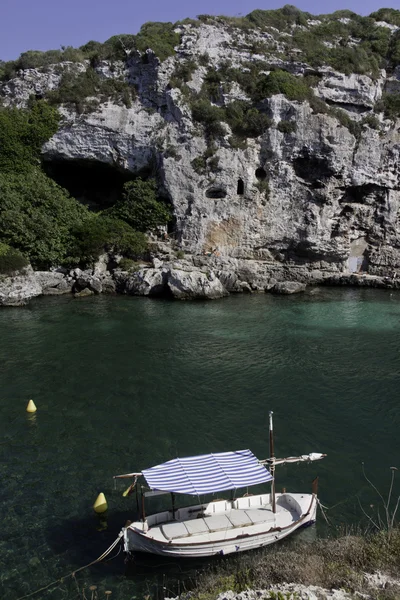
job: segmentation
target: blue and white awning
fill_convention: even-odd
[[[240,450],[242,451],[219,453],[174,459],[164,463],[142,471],[150,488],[162,491],[198,495],[246,487],[264,483],[272,480],[272,476],[268,471],[249,450]]]

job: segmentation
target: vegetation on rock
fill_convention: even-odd
[[[95,260],[105,250],[111,250],[132,257],[143,254],[148,246],[143,232],[168,222],[172,215],[166,204],[157,200],[155,180],[144,181],[140,179],[125,184],[123,196],[115,206],[99,216],[91,212],[43,172],[40,167],[40,154],[43,143],[58,130],[59,115],[56,109],[42,100],[31,104],[30,109],[0,108],[0,243],[1,252],[0,269],[5,273],[27,265],[27,257],[35,268],[45,269],[58,264],[86,264]]]
[[[73,106],[79,114],[96,109],[99,104],[107,100],[112,100],[115,102],[121,102],[129,109],[132,105],[132,101],[136,96],[136,92],[135,88],[122,79],[112,78],[101,78],[97,72],[90,66],[86,71],[78,73],[68,70],[63,74],[58,88],[47,93],[47,98],[51,104],[57,105],[64,104]]]
[[[24,172],[29,166],[38,165],[40,161],[40,151],[43,144],[57,131],[59,122],[59,112],[44,101],[33,102],[31,108],[23,110],[14,108],[0,108],[0,172]]]
[[[111,208],[104,212],[108,217],[123,220],[138,232],[145,232],[166,224],[171,218],[171,214],[170,207],[164,202],[157,200],[157,187],[155,179],[149,179],[145,181],[138,177],[136,180],[127,182],[124,186],[122,198]]]
[[[0,242],[0,274],[5,275],[9,275],[19,271],[28,266],[29,262],[25,256],[20,252],[16,249],[11,247],[4,243]]]
[[[51,50],[44,52],[33,50],[22,53],[16,61],[0,62],[0,80],[6,81],[15,77],[19,70],[38,68],[46,68],[50,65],[65,62],[72,62],[76,63],[89,60],[93,67],[103,60],[116,61],[124,61],[136,50],[144,54],[147,49],[151,49],[161,61],[175,54],[175,47],[179,44],[180,36],[175,30],[175,25],[171,23],[149,22],[143,25],[137,35],[125,34],[113,36],[103,43],[91,41],[77,49],[70,47],[65,47],[60,50]]]
[[[375,108],[377,112],[383,111],[386,117],[393,119],[400,118],[400,93],[391,94],[387,93],[384,93],[380,101],[376,103]]]
[[[22,173],[0,173],[0,240],[18,249],[27,256],[35,267],[43,269],[55,264],[60,264],[68,252],[72,229],[89,217],[89,212],[64,190],[37,168],[31,168]]]
[[[118,253],[130,258],[142,255],[147,250],[147,241],[144,234],[135,230],[127,223],[121,220],[101,215],[95,215],[79,224],[76,228],[72,230],[72,236],[69,246],[69,254],[66,261],[71,264],[78,264],[85,265],[94,263],[98,258],[100,254],[105,251]]]

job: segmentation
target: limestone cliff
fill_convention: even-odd
[[[250,278],[256,289],[265,287],[269,278],[320,281],[335,274],[363,270],[372,275],[387,276],[400,267],[400,122],[388,117],[378,105],[383,95],[400,93],[400,67],[393,66],[388,72],[381,68],[372,75],[340,72],[328,65],[310,66],[300,48],[292,47],[290,56],[282,50],[282,40],[291,36],[292,32],[281,33],[272,27],[243,29],[231,21],[209,19],[175,26],[181,40],[173,55],[161,62],[150,49],[143,53],[131,49],[124,61],[101,61],[97,64],[64,62],[44,69],[26,69],[0,85],[0,96],[4,105],[25,106],[30,96],[43,97],[59,86],[65,72],[81,73],[92,67],[101,80],[113,79],[126,82],[136,90],[134,99],[125,104],[118,99],[94,98],[91,110],[78,110],[71,104],[60,105],[63,118],[59,132],[43,147],[43,160],[60,168],[106,166],[124,175],[132,176],[151,171],[157,173],[160,191],[173,205],[174,225],[170,235],[198,267],[203,265],[204,255],[212,253],[213,268],[227,289],[239,291]],[[192,108],[195,94],[201,95],[212,72],[226,72],[227,66],[243,73],[251,73],[251,62],[290,72],[303,82],[305,76],[312,77],[313,97],[322,100],[328,110],[317,110],[321,105],[309,99],[294,100],[281,93],[271,95],[258,101],[258,110],[270,120],[261,134],[235,144],[229,122],[221,122],[222,131],[210,141],[206,123],[194,120]],[[214,87],[211,102],[214,106],[227,107],[236,100],[249,100],[247,91],[235,81],[228,81],[221,76]],[[317,22],[309,19],[305,25],[293,25],[293,29],[311,30]],[[398,28],[382,21],[379,25],[394,37]],[[191,70],[183,79],[182,68],[190,62]],[[340,108],[347,121],[337,116],[334,107]],[[251,269],[252,277],[246,277],[246,269]]]

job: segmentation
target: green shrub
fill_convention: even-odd
[[[234,134],[228,138],[228,141],[230,145],[233,149],[239,149],[243,150],[247,148],[247,140],[244,138],[235,134]]]
[[[128,108],[131,107],[132,101],[136,96],[136,92],[134,87],[129,85],[126,81],[112,78],[102,79],[91,66],[86,71],[79,73],[68,71],[63,74],[58,88],[47,93],[47,97],[50,103],[57,105],[63,104],[72,105],[79,114],[90,111],[97,107],[98,103],[102,101],[111,100],[124,103]]]
[[[208,53],[204,53],[199,56],[199,64],[202,66],[206,67],[209,65],[210,59],[210,58]]]
[[[400,93],[396,93],[390,94],[385,92],[382,96],[381,100],[376,103],[375,108],[375,112],[384,112],[385,116],[390,119],[394,120],[400,117]]]
[[[199,155],[191,161],[191,165],[193,169],[197,174],[201,175],[205,173],[207,165],[207,159],[203,156],[205,155]]]
[[[166,224],[172,218],[170,207],[164,202],[157,200],[157,187],[154,179],[150,179],[146,181],[139,178],[135,180],[128,182],[124,185],[123,197],[111,208],[107,210],[104,214],[110,217],[124,221],[137,231],[144,232],[155,229],[157,227]]]
[[[192,105],[192,116],[194,120],[205,125],[221,121],[222,113],[221,109],[217,107],[212,105],[208,100],[201,99],[196,101]]]
[[[29,258],[32,265],[38,268],[46,268],[62,262],[67,253],[70,240],[71,230],[88,218],[89,214],[88,210],[74,199],[69,196],[67,192],[39,170],[31,168],[23,173],[0,173],[0,240],[18,249]]]
[[[308,100],[309,103],[314,113],[319,114],[328,114],[330,110],[329,105],[328,107],[327,103],[317,96],[312,95]]]
[[[217,156],[212,156],[208,161],[207,165],[210,171],[214,173],[221,171],[221,169],[219,166],[219,162],[220,158]]]
[[[352,135],[358,139],[361,137],[362,127],[360,123],[352,120],[343,110],[335,108],[331,108],[329,114],[337,119],[340,123],[340,124],[348,129]]]
[[[400,28],[392,35],[389,46],[388,55],[388,60],[389,66],[393,68],[400,64]]]
[[[201,155],[200,155],[191,161],[192,168],[196,173],[200,175],[204,175],[207,171],[215,173],[221,170],[219,166],[219,157],[214,155],[215,149],[211,146]]]
[[[191,80],[192,75],[197,68],[196,62],[192,59],[189,59],[183,62],[179,62],[176,66],[172,75],[171,76],[170,85],[172,88],[176,87],[181,88],[182,84],[187,82]]]
[[[75,62],[82,62],[85,58],[85,53],[80,50],[67,46],[69,47],[64,47],[60,50],[50,50],[45,52],[33,50],[27,51],[21,54],[17,60],[0,64],[0,80],[8,80],[16,76],[17,71],[36,68],[46,68],[53,64],[57,64],[64,61]]]
[[[179,260],[184,259],[185,257],[185,252],[182,250],[177,250],[175,253],[176,258]]]
[[[282,8],[277,10],[263,10],[257,9],[247,15],[245,18],[258,27],[262,28],[269,27],[273,27],[281,31],[285,31],[293,25],[300,25],[307,26],[307,18],[312,18],[312,15],[303,12],[294,6],[290,5],[286,5]]]
[[[400,27],[400,11],[392,8],[382,8],[377,11],[370,14],[369,16],[376,21],[384,21]]]
[[[374,129],[379,131],[381,127],[380,123],[378,119],[375,115],[371,114],[369,114],[362,119],[361,124],[363,125],[367,125],[372,129]]]
[[[39,163],[41,149],[43,145],[58,129],[60,116],[57,110],[43,101],[33,102],[30,109],[0,108],[0,172],[22,172],[31,166]]]
[[[118,264],[118,266],[122,271],[126,271],[130,272],[134,271],[138,269],[138,263],[132,259],[128,258],[122,258]]]
[[[151,22],[143,24],[135,39],[135,44],[137,49],[142,52],[151,49],[161,61],[175,54],[175,46],[178,46],[180,42],[180,35],[174,31],[175,27],[173,23]]]
[[[264,195],[267,200],[269,199],[270,191],[269,182],[265,179],[266,180],[261,180],[256,182],[255,185],[259,192]]]
[[[297,127],[296,122],[292,121],[284,120],[282,120],[278,123],[277,128],[278,130],[283,133],[292,133],[296,131]]]
[[[208,100],[200,99],[192,103],[192,116],[195,121],[203,124],[205,128],[205,132],[208,139],[208,143],[212,143],[213,140],[222,137],[227,133],[221,121],[225,119],[225,114],[224,110],[212,105]]]
[[[147,240],[143,233],[135,231],[125,222],[114,218],[110,218],[106,216],[101,215],[99,216],[93,216],[80,225],[73,229],[70,241],[69,254],[67,261],[73,264],[79,263],[85,265],[94,263],[104,251],[111,251],[122,254],[130,258],[141,256],[147,251]]]
[[[202,92],[212,101],[216,101],[220,98],[221,82],[222,82],[220,73],[214,69],[210,69],[206,74],[204,78],[204,82],[202,88]]]
[[[226,107],[226,119],[231,128],[233,133],[237,136],[255,138],[261,135],[271,126],[272,122],[266,115],[255,108],[250,103],[243,101],[234,101]]]
[[[308,99],[312,94],[312,92],[303,78],[294,76],[286,71],[276,70],[267,75],[260,76],[258,80],[252,97],[254,101],[259,101],[277,94],[284,94],[289,100],[296,101],[303,101]]]
[[[0,274],[8,275],[19,271],[29,265],[29,262],[25,256],[21,252],[14,248],[13,248],[6,244],[0,242]]]

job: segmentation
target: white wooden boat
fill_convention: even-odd
[[[139,473],[116,476],[116,478],[133,478],[133,483],[128,490],[138,489],[137,480],[143,474],[149,487],[147,491],[142,485],[141,519],[135,522],[127,522],[121,533],[124,543],[124,549],[127,554],[140,552],[179,557],[205,557],[215,555],[225,555],[262,547],[276,542],[288,536],[298,529],[315,522],[317,509],[317,480],[314,480],[311,494],[275,492],[275,467],[279,464],[319,460],[327,455],[317,453],[281,459],[274,458],[272,411],[270,413],[270,458],[260,462],[249,450],[205,455],[172,460]],[[193,496],[230,490],[234,491],[267,482],[272,484],[269,492],[256,495],[246,494],[240,497],[232,495],[231,499],[220,499],[181,508],[174,508],[175,493],[185,493]],[[172,509],[145,516],[145,498],[165,493],[172,494]]]

